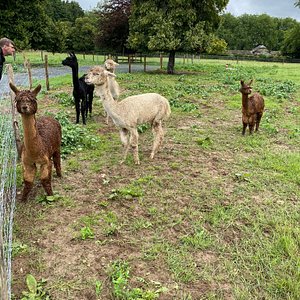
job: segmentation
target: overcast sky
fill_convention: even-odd
[[[235,16],[238,16],[244,14],[261,14],[265,13],[271,16],[276,17],[284,18],[289,17],[296,19],[300,22],[300,8],[295,8],[294,4],[296,0],[230,0],[226,11],[229,12]],[[96,7],[98,2],[102,2],[99,0],[76,0],[84,10],[91,10]]]

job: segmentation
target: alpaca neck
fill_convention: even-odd
[[[242,94],[242,105],[244,109],[248,109],[249,100],[248,99],[248,94]]]
[[[72,69],[72,75],[73,85],[74,89],[78,89],[79,88],[79,84],[78,69],[78,65],[73,66],[71,67]]]
[[[104,84],[100,86],[96,86],[98,96],[102,99],[102,103],[106,112],[113,120],[116,125],[119,126],[123,127],[124,123],[122,118],[118,109],[118,102],[116,102],[113,98],[108,86],[108,82],[105,82]]]
[[[26,151],[28,151],[32,153],[35,152],[39,151],[39,147],[36,145],[38,145],[40,140],[40,135],[39,137],[36,125],[36,120],[35,115],[22,115],[22,121],[24,133],[24,144]]]
[[[116,109],[116,103],[114,99],[113,98],[108,86],[108,82],[105,82],[104,84],[100,86],[96,86],[97,90],[97,93],[100,97],[102,99],[103,105],[106,111],[109,113],[109,111],[115,111]]]

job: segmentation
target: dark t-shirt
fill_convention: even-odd
[[[0,81],[2,77],[3,67],[3,65],[5,61],[5,58],[2,52],[2,48],[0,48]]]

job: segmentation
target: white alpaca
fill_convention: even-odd
[[[154,136],[154,141],[150,158],[153,159],[159,148],[162,144],[164,136],[164,132],[162,126],[162,121],[167,119],[171,112],[170,106],[168,100],[162,96],[156,93],[149,93],[131,96],[119,102],[114,100],[109,89],[109,77],[115,77],[115,74],[107,71],[101,67],[95,67],[86,75],[86,82],[89,84],[94,84],[96,93],[100,96],[105,110],[112,119],[116,126],[120,128],[120,137],[124,147],[123,159],[121,163],[125,161],[130,145],[133,149],[134,160],[135,164],[140,164],[138,152],[138,136],[137,125],[150,122]]]
[[[108,83],[109,89],[111,93],[114,100],[117,100],[119,98],[120,92],[120,87],[118,83],[115,79],[115,77],[109,77],[108,79]],[[108,71],[112,73],[115,73],[116,66],[120,65],[111,59],[107,59],[104,63],[104,68]],[[106,112],[106,124],[110,123],[109,122],[109,116]],[[98,94],[97,96],[99,96]]]
[[[110,75],[109,80],[109,88],[113,98],[116,100],[119,98],[120,90],[120,89],[119,85],[115,79],[115,77],[111,77]],[[104,68],[108,71],[115,74],[115,72],[116,66],[120,65],[111,59],[107,59],[104,63]]]

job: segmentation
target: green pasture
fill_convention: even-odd
[[[94,103],[94,113],[85,126],[74,124],[75,111],[71,95],[72,87],[71,75],[50,79],[51,90],[39,96],[39,115],[50,114],[60,120],[63,128],[63,179],[53,178],[55,197],[44,197],[40,185],[28,203],[17,203],[14,225],[13,274],[12,290],[15,299],[34,299],[74,300],[79,299],[174,299],[179,300],[224,299],[300,299],[300,231],[299,227],[300,173],[300,73],[298,64],[265,63],[237,61],[201,60],[175,62],[176,75],[166,75],[165,69],[147,73],[117,74],[117,79],[122,89],[121,97],[147,92],[157,92],[169,99],[172,110],[171,118],[165,123],[166,132],[164,146],[152,162],[149,157],[153,140],[149,126],[140,126],[140,166],[135,166],[131,154],[123,166],[119,166],[122,150],[117,129],[111,124],[105,125],[102,104],[96,96]],[[253,89],[263,93],[266,106],[259,133],[242,137],[240,80],[254,80]],[[55,59],[58,64],[64,55],[55,54]],[[28,281],[37,288],[30,292]],[[37,298],[30,298],[31,293]]]

